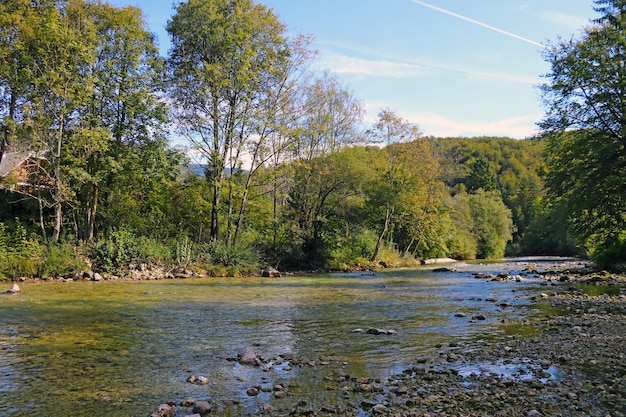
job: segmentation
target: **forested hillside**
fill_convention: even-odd
[[[216,274],[246,273],[268,266],[284,269],[342,269],[408,265],[423,259],[441,257],[468,259],[530,254],[610,254],[609,260],[621,259],[623,236],[623,148],[596,145],[606,153],[594,158],[584,138],[620,141],[602,130],[603,121],[592,120],[598,127],[565,125],[562,112],[544,119],[545,137],[523,140],[504,138],[439,138],[423,136],[418,126],[387,108],[368,126],[360,100],[334,76],[309,70],[315,55],[306,36],[288,37],[286,28],[266,6],[245,0],[179,3],[167,25],[172,46],[167,57],[160,57],[139,9],[86,0],[32,2],[13,0],[0,4],[0,174],[0,277],[13,278],[28,276],[65,276],[86,268],[121,274],[131,265],[166,265]],[[610,184],[596,195],[589,190],[605,177],[585,171],[587,161],[600,167],[618,152]],[[612,196],[601,211],[591,201],[581,206],[570,193],[574,189],[582,195]],[[557,93],[567,75],[557,66],[545,91]],[[554,62],[580,46],[574,42],[553,48]],[[200,176],[190,154],[199,157],[205,169]],[[615,120],[611,133],[625,128]],[[572,172],[568,161],[581,161]],[[572,98],[572,113],[581,104]]]

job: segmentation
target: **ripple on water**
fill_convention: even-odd
[[[471,385],[471,379],[475,377],[488,376],[495,376],[501,379],[507,380],[526,381],[535,379],[545,384],[549,381],[559,381],[562,377],[562,371],[557,367],[553,365],[546,367],[534,363],[529,359],[521,359],[521,360],[502,362],[491,362],[465,363],[451,364],[451,367],[461,376],[467,380],[466,384]]]

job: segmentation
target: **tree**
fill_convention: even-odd
[[[95,24],[96,38],[93,46],[95,59],[87,71],[94,79],[94,88],[80,114],[80,120],[74,136],[74,141],[68,152],[73,157],[71,174],[77,191],[77,206],[83,226],[77,235],[88,242],[93,239],[99,201],[107,201],[110,192],[117,192],[131,183],[124,171],[140,175],[150,168],[152,177],[159,175],[150,167],[137,163],[136,154],[154,150],[154,145],[160,146],[163,153],[167,145],[162,139],[162,128],[167,119],[167,111],[161,97],[163,91],[161,79],[164,66],[154,42],[153,35],[146,30],[140,9],[133,7],[116,8],[106,3],[88,3],[84,3],[84,14]],[[165,164],[162,169],[171,169],[171,165]]]
[[[511,212],[503,202],[500,193],[494,191],[488,192],[480,190],[469,196],[469,204],[473,219],[474,226],[472,230],[477,240],[477,258],[498,258],[504,256],[506,245],[511,240],[514,229]]]
[[[35,8],[31,7],[30,2],[23,0],[4,1],[0,6],[0,115],[2,119],[0,137],[0,162],[5,152],[10,150],[12,142],[16,141],[18,127],[23,121],[23,110],[22,105],[26,97],[30,75],[32,55],[29,49],[33,36],[32,30],[40,24],[39,18]]]
[[[178,5],[176,13],[166,26],[172,41],[169,61],[172,96],[181,121],[181,130],[209,162],[208,175],[213,187],[210,236],[214,241],[220,238],[220,213],[225,211],[222,202],[222,190],[227,180],[225,167],[240,169],[242,161],[240,151],[245,143],[258,132],[257,110],[266,97],[268,86],[283,78],[290,51],[285,35],[285,27],[270,10],[249,0],[190,0]]]
[[[546,51],[545,58],[551,65],[551,71],[547,76],[548,82],[541,87],[547,110],[541,126],[551,137],[548,149],[550,159],[547,179],[550,195],[569,212],[569,220],[579,241],[598,254],[611,251],[623,260],[626,256],[626,150],[626,73],[624,62],[626,56],[626,3],[622,0],[595,0],[595,10],[601,14],[591,27],[586,29],[581,39],[560,42]]]
[[[331,251],[348,231],[354,231],[356,222],[354,221],[363,205],[364,191],[369,181],[373,180],[372,161],[380,150],[360,147],[348,147],[325,156],[316,157],[307,163],[300,161],[294,161],[293,183],[290,189],[288,203],[289,218],[293,226],[290,240],[300,244],[301,254],[309,264],[317,266],[322,265],[329,259]]]
[[[288,190],[288,203],[291,216],[296,219],[298,238],[302,243],[303,251],[309,260],[317,261],[320,257],[324,227],[338,202],[351,197],[358,187],[354,186],[358,179],[354,177],[354,171],[348,168],[353,162],[344,160],[343,152],[351,146],[364,140],[359,129],[363,110],[360,103],[349,90],[336,79],[325,74],[320,78],[316,79],[304,88],[304,94],[297,108],[298,119],[291,133],[295,137],[292,145],[291,166],[293,170],[293,179]]]
[[[77,237],[88,241],[93,239],[99,203],[108,200],[110,191],[124,188],[121,171],[142,172],[131,155],[146,149],[143,145],[158,137],[166,117],[166,110],[159,96],[159,80],[163,67],[150,33],[145,30],[140,9],[133,7],[117,8],[105,3],[85,0],[28,2],[12,0],[0,7],[0,62],[3,122],[2,147],[24,148],[44,158],[33,187],[17,190],[39,203],[43,235],[46,236],[44,209],[53,210],[53,241],[58,241],[62,225],[71,224]]]
[[[73,199],[73,191],[69,185],[64,164],[66,158],[67,142],[79,120],[78,114],[94,88],[94,80],[88,70],[94,61],[95,55],[92,45],[95,40],[94,22],[84,18],[81,0],[68,1],[64,8],[60,5],[40,7],[38,11],[40,22],[32,31],[32,36],[29,40],[31,55],[30,87],[27,94],[24,113],[24,123],[28,130],[28,147],[45,156],[49,162],[41,171],[49,198],[45,200],[41,197],[36,197],[54,210],[52,241],[57,242],[60,236],[63,220],[63,206]]]
[[[234,244],[242,231],[249,197],[254,188],[260,193],[264,193],[263,186],[266,182],[272,181],[273,188],[272,193],[275,199],[277,195],[277,186],[276,177],[270,178],[262,171],[268,164],[277,167],[296,141],[296,135],[291,134],[297,123],[298,115],[296,102],[300,96],[300,90],[308,76],[307,66],[315,54],[307,49],[311,39],[304,36],[299,36],[294,40],[289,42],[290,51],[290,58],[283,62],[284,68],[276,72],[274,77],[265,84],[262,98],[254,110],[254,119],[256,123],[256,134],[251,136],[248,141],[240,142],[237,152],[237,158],[231,158],[231,164],[240,158],[241,153],[245,152],[250,162],[244,175],[243,188],[236,220],[236,224],[231,240],[231,227],[228,228],[229,237],[228,242]],[[241,167],[230,165],[231,173],[239,171]],[[232,205],[229,197],[229,212]]]
[[[489,161],[483,156],[479,156],[469,165],[470,173],[466,180],[467,192],[473,193],[481,189],[485,191],[493,191],[499,189],[497,175],[490,166]]]
[[[379,113],[377,122],[373,125],[372,134],[375,142],[381,143],[386,146],[387,163],[383,175],[384,179],[380,184],[379,194],[380,206],[384,211],[382,223],[379,228],[378,240],[371,261],[376,261],[385,236],[388,231],[395,212],[397,203],[402,193],[406,191],[404,178],[399,181],[398,177],[408,167],[401,158],[401,148],[393,145],[399,143],[410,142],[418,139],[421,135],[417,125],[409,122],[398,116],[390,109],[384,109]],[[409,162],[413,164],[418,164],[418,160]]]

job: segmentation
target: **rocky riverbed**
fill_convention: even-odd
[[[546,289],[532,298],[550,313],[503,323],[512,330],[505,335],[470,341],[451,342],[436,347],[435,354],[415,358],[415,365],[386,380],[373,380],[364,375],[348,375],[342,369],[344,364],[332,358],[260,357],[255,367],[314,367],[325,376],[317,381],[329,393],[325,401],[307,399],[300,387],[267,380],[265,384],[252,384],[246,395],[258,397],[257,411],[244,410],[237,399],[220,403],[209,398],[172,401],[154,412],[153,416],[261,415],[276,416],[459,416],[582,416],[620,417],[626,414],[626,277],[605,273],[566,273],[549,271],[542,274]]]

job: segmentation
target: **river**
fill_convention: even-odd
[[[511,331],[506,322],[521,315],[539,314],[529,297],[545,289],[543,280],[524,273],[524,269],[554,266],[554,260],[521,259],[498,263],[452,263],[453,272],[433,272],[434,266],[411,269],[291,276],[270,279],[252,278],[197,279],[117,282],[21,283],[22,293],[0,296],[0,415],[7,417],[35,416],[146,416],[164,401],[191,398],[211,400],[222,415],[245,415],[256,412],[263,402],[268,401],[269,392],[250,398],[245,392],[252,384],[271,385],[281,383],[291,388],[289,394],[313,403],[339,401],[336,394],[325,391],[320,384],[325,372],[338,368],[350,375],[384,379],[414,365],[417,357],[430,354],[438,344],[508,336]],[[316,363],[334,362],[335,367],[290,366],[289,361],[265,367],[245,367],[232,360],[242,347],[255,345],[265,358],[291,353]],[[524,277],[519,281],[499,282],[475,278],[474,273],[497,273],[503,271]],[[370,328],[392,329],[396,335],[375,335],[353,331]],[[201,385],[186,382],[190,375],[207,377],[209,384]],[[485,320],[471,320],[481,314]]]

